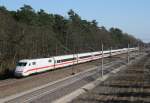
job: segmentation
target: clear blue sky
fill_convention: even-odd
[[[123,32],[126,32],[135,36],[136,37],[141,39],[146,42],[150,42],[150,0],[0,0],[0,5],[6,6],[5,7],[9,10],[15,10],[19,8],[25,4],[31,5],[35,10],[43,9],[49,13],[55,13],[60,14],[64,16],[67,16],[67,12],[71,9],[72,9],[84,19],[91,20],[96,19],[99,24],[99,26],[104,26],[108,29],[111,27],[117,27],[123,30]]]

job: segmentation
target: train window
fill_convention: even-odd
[[[25,62],[19,62],[18,61],[17,66],[26,66],[27,63]]]
[[[92,56],[90,55],[86,56],[79,57],[82,59],[83,58],[87,58]]]
[[[105,54],[110,54],[110,52],[106,53],[102,53]]]
[[[76,60],[76,58],[69,58],[61,60],[61,62],[71,61],[72,60]]]
[[[52,60],[48,60],[48,62],[52,62]]]
[[[95,54],[97,55],[93,55],[96,56],[100,56],[102,54]]]
[[[57,63],[60,63],[61,61],[62,60],[57,60]]]
[[[36,65],[36,62],[32,62],[32,65]]]

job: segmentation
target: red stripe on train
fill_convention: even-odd
[[[26,71],[25,73],[27,73],[27,72],[41,69],[48,68],[54,66],[54,65],[49,65],[51,66],[47,66],[36,68],[31,69]],[[100,58],[98,57],[91,57],[87,58],[79,59],[78,61],[82,61],[85,60],[83,61],[87,60],[91,60],[95,59],[93,60]],[[70,61],[64,62],[60,64],[55,64],[56,67],[57,66],[67,64],[75,62],[77,62],[77,60],[73,60],[75,61]]]
[[[25,73],[28,73],[26,72],[37,70],[47,68],[55,66],[54,65],[49,65],[51,66],[47,66],[36,68],[31,69],[26,71]],[[72,62],[77,62],[77,61],[77,60],[73,61],[70,61],[64,62],[60,64],[55,64],[56,67],[57,66],[67,64],[74,63]],[[84,58],[85,61],[86,60],[91,60],[91,57],[90,59],[88,58]],[[79,59],[78,61],[82,61],[83,61],[83,59],[81,60]]]

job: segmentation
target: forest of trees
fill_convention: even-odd
[[[43,10],[36,11],[29,5],[25,5],[16,11],[10,11],[5,8],[6,7],[0,6],[0,75],[4,74],[11,70],[15,68],[16,61],[20,59],[29,58],[39,58],[48,57],[56,55],[70,54],[73,53],[82,52],[97,51],[101,49],[101,45],[103,42],[105,49],[110,49],[110,47],[114,48],[122,48],[127,47],[127,44],[130,43],[130,46],[137,46],[138,43],[142,43],[142,41],[126,33],[123,33],[121,29],[111,27],[108,31],[104,26],[100,27],[99,28],[97,21],[95,20],[90,21],[84,20],[76,13],[72,10],[68,10],[68,16],[67,18],[57,14],[51,14],[47,13]]]

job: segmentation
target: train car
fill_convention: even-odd
[[[97,60],[97,59],[101,58],[102,54],[102,52],[100,51],[98,52],[93,52],[93,60]]]
[[[54,62],[53,58],[42,58],[40,59],[28,59],[20,60],[17,64],[15,71],[15,76],[27,76],[34,73],[42,72],[47,70],[54,69]]]
[[[102,51],[96,51],[98,52],[93,52],[83,53],[67,55],[57,56],[52,57],[48,58],[32,59],[27,59],[21,60],[17,63],[15,71],[15,76],[27,76],[34,73],[37,73],[45,71],[54,69],[59,68],[65,67],[73,65],[80,63],[88,62],[89,61],[96,60],[102,58]],[[122,48],[124,49],[111,50],[103,51],[103,57],[107,57],[116,55],[128,52],[128,48]],[[131,51],[137,50],[137,48],[130,48],[130,52]]]
[[[71,55],[65,55],[53,57],[54,62],[55,60],[54,68],[59,68],[69,66],[75,64],[77,64],[77,54],[73,54]]]
[[[90,53],[85,53],[77,54],[78,56],[78,63],[82,63],[87,62],[92,60],[93,58],[92,52],[88,52]]]

